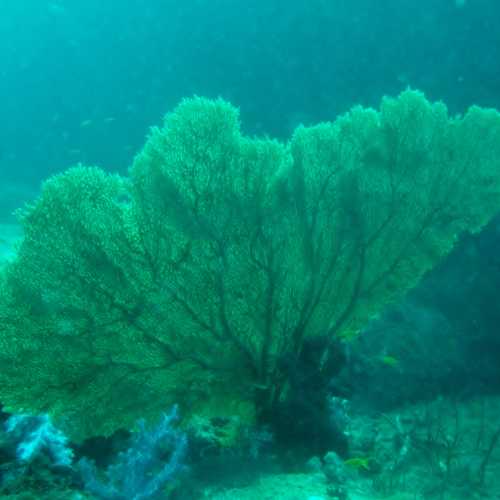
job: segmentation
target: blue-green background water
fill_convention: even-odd
[[[124,173],[142,146],[150,126],[159,123],[181,98],[194,95],[221,96],[240,108],[244,132],[287,139],[298,124],[331,120],[356,104],[376,107],[383,95],[396,95],[407,86],[424,91],[430,100],[444,100],[452,113],[461,113],[472,104],[500,109],[500,0],[2,0],[0,10],[0,258],[13,258],[12,242],[21,236],[11,211],[36,195],[41,180],[78,162]],[[470,498],[462,465],[478,470],[477,450],[489,447],[483,429],[466,413],[469,402],[487,431],[497,432],[500,411],[500,220],[494,220],[480,235],[468,236],[407,298],[369,325],[353,351],[347,349],[344,369],[328,388],[345,395],[368,414],[352,415],[353,426],[362,436],[370,435],[370,417],[378,425],[382,422],[400,439],[414,430],[409,416],[426,417],[435,411],[438,438],[443,438],[445,446],[454,431],[476,442],[470,456],[456,462],[456,476],[443,478],[440,459],[436,452],[434,470],[425,469],[425,475],[444,489],[449,483],[450,496],[441,494],[440,499]],[[225,457],[218,463],[209,456],[207,471],[201,470],[215,483],[220,472],[248,472],[248,463]],[[313,428],[320,421],[306,398],[304,408],[290,415],[291,425],[303,411],[306,427]],[[106,450],[93,443],[85,451],[103,464],[117,451],[110,444]],[[486,484],[490,494],[500,495],[499,457]],[[456,415],[465,415],[454,430],[438,435],[446,427],[442,422],[459,421]],[[405,489],[420,483],[421,476],[410,477]],[[465,484],[464,497],[453,496]],[[403,431],[394,422],[401,417]]]
[[[0,147],[0,170],[3,182],[14,182],[36,187],[41,179],[78,161],[124,172],[143,142],[149,126],[155,124],[183,97],[195,94],[224,97],[240,107],[245,131],[285,138],[297,123],[331,119],[356,103],[376,106],[383,94],[394,94],[409,85],[424,90],[430,99],[443,99],[455,113],[472,104],[500,107],[500,28],[500,4],[495,0],[469,0],[464,4],[450,0],[123,0],[3,0],[0,21],[0,94],[1,98]]]

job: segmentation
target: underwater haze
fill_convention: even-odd
[[[3,0],[0,12],[0,497],[62,499],[364,500],[454,500],[500,497],[500,2],[488,0]]]
[[[218,0],[85,1],[4,0],[0,22],[1,47],[0,90],[3,120],[0,126],[0,167],[3,179],[35,188],[44,177],[81,161],[124,172],[142,144],[149,126],[156,124],[181,98],[191,96],[223,97],[239,107],[247,132],[286,138],[297,124],[330,120],[355,104],[376,106],[383,95],[394,95],[408,86],[424,91],[429,98],[445,100],[452,112],[462,112],[471,104],[498,107],[500,31],[498,27],[498,4],[493,0],[385,0],[383,4],[369,0],[252,1]]]

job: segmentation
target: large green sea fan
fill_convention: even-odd
[[[17,257],[0,276],[0,400],[8,410],[50,414],[63,419],[75,439],[112,432],[121,427],[129,427],[140,417],[153,418],[177,402],[183,415],[236,416],[249,421],[287,396],[287,373],[282,371],[282,359],[297,359],[306,339],[321,336],[330,340],[360,328],[389,302],[398,299],[449,251],[463,231],[478,231],[500,208],[500,114],[473,106],[463,117],[449,117],[443,103],[430,104],[419,92],[407,91],[395,99],[384,98],[379,111],[357,107],[334,122],[298,128],[288,144],[241,135],[237,110],[223,100],[187,99],[168,115],[162,128],[153,129],[143,150],[138,154],[127,178],[108,174],[97,168],[77,166],[46,181],[40,197],[21,212],[25,236]],[[328,340],[318,369],[329,358]]]

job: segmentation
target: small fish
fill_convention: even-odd
[[[347,329],[340,331],[337,335],[337,336],[341,341],[346,342],[348,343],[353,341],[358,338],[361,332],[361,330],[357,329]]]
[[[84,120],[80,123],[80,127],[83,128],[89,127],[93,122],[93,120],[89,119],[85,120]]]
[[[363,469],[366,470],[370,470],[369,463],[371,458],[367,457],[354,457],[344,461],[345,465],[357,470]]]
[[[115,121],[115,118],[113,117],[108,117],[104,119],[104,123],[111,123]]]
[[[386,365],[391,367],[395,367],[399,365],[401,361],[397,358],[393,356],[389,355],[384,355],[379,358],[382,363]]]

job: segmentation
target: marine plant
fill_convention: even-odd
[[[175,428],[175,423],[178,418],[178,412],[175,406],[169,414],[164,414],[159,422],[155,427],[148,429],[143,420],[138,421],[138,430],[133,433],[130,446],[126,451],[120,453],[115,463],[107,468],[105,476],[107,481],[102,481],[95,465],[91,460],[84,458],[79,461],[77,465],[82,477],[85,486],[85,490],[99,499],[114,500],[150,500],[156,498],[166,498],[165,488],[172,484],[174,480],[183,469],[187,451],[187,438],[183,432]]]
[[[23,414],[16,414],[9,417],[5,424],[5,430],[10,442],[15,444],[17,459],[22,463],[28,463],[36,459],[41,455],[45,455],[50,459],[50,463],[57,466],[70,467],[73,459],[73,453],[69,445],[67,437],[58,429],[53,425],[50,419],[47,415],[34,416]]]
[[[0,400],[8,410],[47,413],[71,423],[70,434],[76,440],[99,434],[107,435],[121,427],[129,428],[141,416],[152,419],[177,402],[185,415],[236,416],[247,422],[271,411],[276,402],[286,400],[289,383],[283,360],[298,358],[307,339],[325,339],[318,370],[329,364],[333,339],[359,329],[387,304],[402,297],[420,278],[449,252],[463,231],[478,232],[500,208],[500,113],[472,106],[463,117],[449,117],[445,104],[428,102],[420,92],[407,90],[397,98],[383,98],[379,111],[358,106],[333,122],[297,128],[288,143],[241,135],[238,111],[227,102],[196,97],[182,101],[159,128],[153,128],[143,150],[136,156],[127,178],[81,164],[45,181],[39,198],[19,212],[25,236],[16,258],[0,274]]]

